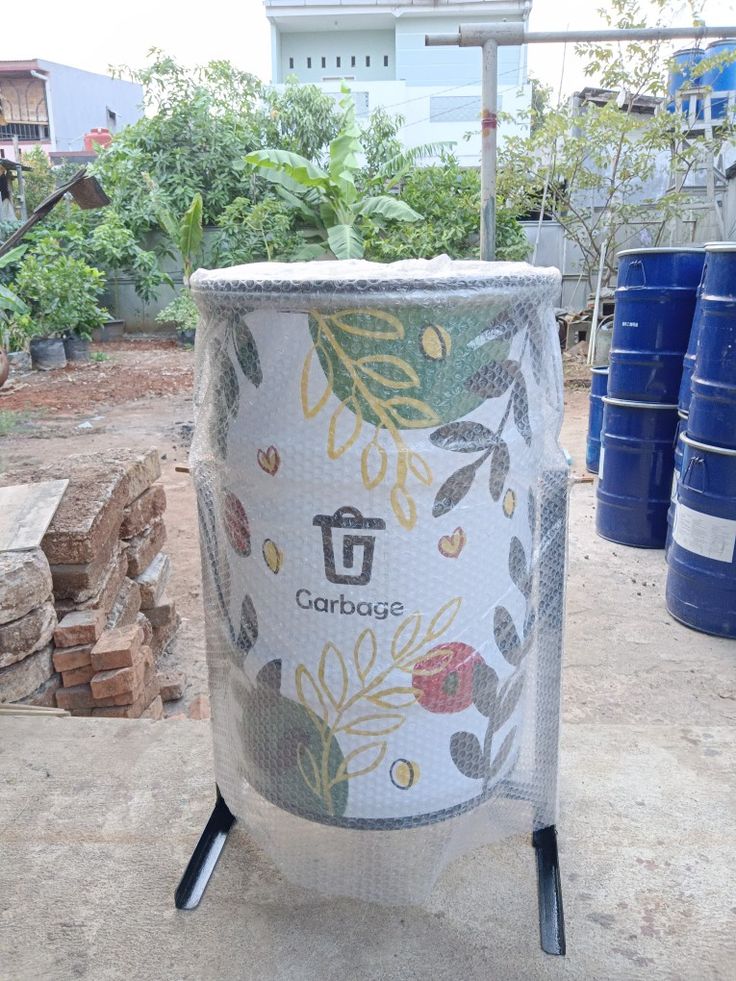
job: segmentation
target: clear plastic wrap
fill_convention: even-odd
[[[396,903],[422,901],[451,857],[506,835],[555,823],[568,469],[557,441],[563,413],[561,359],[552,307],[559,290],[559,273],[522,264],[462,262],[442,258],[381,265],[365,262],[263,264],[197,273],[191,285],[203,319],[197,334],[196,425],[191,459],[198,500],[216,775],[225,802],[288,878],[325,893]]]

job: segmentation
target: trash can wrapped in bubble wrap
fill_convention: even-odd
[[[566,514],[566,463],[557,441],[563,408],[560,352],[552,309],[559,291],[559,273],[522,264],[454,261],[444,258],[380,265],[361,261],[255,265],[196,273],[192,291],[203,318],[196,339],[196,425],[191,467],[197,489],[217,784],[228,806],[288,877],[323,891],[398,902],[421,899],[451,856],[504,835],[554,823]]]

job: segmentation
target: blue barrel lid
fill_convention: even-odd
[[[623,250],[617,253],[617,259],[623,256],[649,254],[664,254],[687,253],[701,253],[704,251],[703,246],[683,246],[679,247],[647,247]]]
[[[732,242],[718,242],[706,243],[705,247],[705,251],[709,253],[732,252],[736,252],[736,242],[730,241]]]
[[[694,47],[690,47],[677,50],[672,54],[671,59],[673,59],[681,55],[691,54],[698,55],[702,58],[704,55],[704,50],[700,48]]]

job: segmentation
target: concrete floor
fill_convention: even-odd
[[[234,831],[200,909],[192,914],[173,910],[173,890],[211,809],[213,782],[209,724],[185,721],[157,723],[74,719],[0,719],[0,981],[88,979],[310,981],[456,981],[533,981],[537,979],[704,981],[736,978],[736,899],[734,895],[736,789],[736,644],[692,632],[670,620],[663,605],[663,554],[614,546],[594,536],[594,488],[584,483],[572,495],[567,637],[563,689],[560,843],[569,955],[564,960],[545,957],[538,947],[533,852],[526,840],[512,839],[459,860],[446,871],[426,908],[395,909],[323,900],[287,885],[262,859],[242,831]],[[581,459],[585,395],[570,392],[563,440],[576,461]]]

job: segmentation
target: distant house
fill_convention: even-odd
[[[529,15],[532,0],[263,0],[272,30],[272,82],[279,85],[291,76],[305,83],[314,83],[330,94],[337,95],[344,80],[351,88],[359,117],[367,118],[378,106],[406,117],[400,136],[408,146],[428,142],[453,141],[460,162],[473,167],[480,163],[481,55],[479,48],[425,47],[425,35],[457,33],[459,23],[493,25],[511,22],[525,23]],[[513,118],[503,122],[498,135],[527,132],[531,95],[525,46],[502,46],[499,50],[499,110]]]
[[[142,116],[142,88],[138,84],[39,59],[21,61],[0,61],[0,157],[14,158],[14,136],[18,139],[20,150],[40,145],[52,158],[79,158],[81,163],[93,154],[90,132],[108,130],[111,134],[138,119]]]

